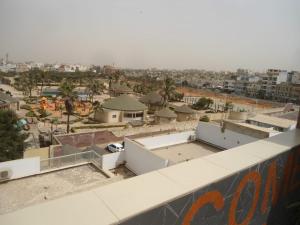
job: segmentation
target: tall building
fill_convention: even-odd
[[[268,69],[266,75],[263,76],[262,81],[262,90],[266,98],[272,98],[275,92],[276,85],[283,83],[287,83],[289,79],[289,75],[287,71],[285,70],[272,69]]]

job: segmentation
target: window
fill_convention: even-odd
[[[136,113],[136,117],[143,117],[143,113]]]
[[[116,118],[118,116],[114,114],[113,116],[112,114],[112,118]]]

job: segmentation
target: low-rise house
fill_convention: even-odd
[[[122,95],[115,98],[113,98],[108,100],[102,104],[100,109],[96,110],[95,113],[94,117],[97,121],[105,123],[129,122],[134,121],[144,121],[146,116],[147,106],[143,104],[134,98],[130,96],[126,95]]]
[[[42,92],[41,96],[48,97],[56,97],[60,95],[61,93],[61,92],[58,87],[53,87],[49,88],[44,88]],[[76,92],[78,99],[83,101],[87,101],[89,96],[88,93],[88,89],[85,87],[76,87],[74,90],[74,92]]]
[[[134,93],[132,89],[130,88],[125,84],[116,83],[112,83],[109,89],[109,93],[113,96],[119,96],[124,94],[129,95]]]
[[[154,112],[162,109],[164,105],[164,100],[162,96],[156,92],[152,92],[140,98],[140,101],[146,105],[148,106],[148,112],[150,113],[154,113]]]
[[[198,119],[199,116],[198,115],[197,111],[196,111],[192,109],[189,106],[185,105],[181,105],[183,106],[175,107],[174,111],[176,112],[177,116],[177,121],[185,121],[194,120]]]
[[[170,123],[175,122],[177,117],[177,114],[173,112],[173,111],[168,108],[164,108],[156,112],[155,113],[155,122],[159,124]]]
[[[6,109],[19,110],[19,100],[16,98],[10,96],[10,95],[3,93],[0,92],[0,109]]]

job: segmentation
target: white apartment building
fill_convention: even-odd
[[[288,72],[285,70],[272,69],[268,69],[266,74],[262,79],[262,90],[264,93],[266,98],[272,98],[272,97],[275,92],[276,85],[286,82],[288,82],[289,78]]]
[[[235,89],[235,85],[236,81],[232,79],[233,80],[225,80],[223,85],[224,91],[229,92],[233,92]]]
[[[300,72],[293,71],[290,73],[291,77],[291,83],[294,84],[300,84]]]
[[[260,77],[259,76],[244,74],[246,75],[241,75],[237,77],[234,87],[234,92],[237,94],[242,94],[247,92],[247,88],[250,84],[258,82],[260,79]]]

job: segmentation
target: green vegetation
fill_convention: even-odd
[[[74,92],[75,86],[72,82],[65,80],[61,83],[60,88],[60,90],[63,97],[65,97],[65,108],[67,112],[67,133],[69,133],[70,129],[70,116],[73,112],[73,103],[74,99],[78,96],[77,95],[75,91]]]
[[[169,77],[166,77],[164,80],[163,86],[161,92],[162,96],[164,100],[164,105],[167,105],[168,101],[173,97],[176,91],[176,88],[175,83],[173,79]]]
[[[102,94],[101,93],[104,89],[105,88],[103,84],[98,80],[96,80],[90,79],[88,83],[88,86],[87,86],[90,99],[93,104],[93,101],[94,95],[98,94]]]
[[[40,113],[40,118],[44,118],[50,116],[52,113],[45,110],[40,109],[36,110]]]
[[[32,97],[32,92],[37,86],[37,76],[35,73],[29,72],[30,73],[26,73],[22,74],[20,78],[15,80],[15,86],[17,90],[23,91],[24,95],[26,95],[30,97]]]
[[[199,99],[196,103],[192,105],[192,108],[196,110],[204,110],[209,109],[212,104],[213,104],[213,100],[209,98],[207,98],[203,97]]]
[[[32,109],[30,105],[25,104],[20,106],[21,109],[30,110]]]
[[[18,120],[17,116],[14,111],[8,110],[0,110],[0,162],[17,159],[22,158],[23,154],[24,146],[24,141],[27,137],[27,134],[21,133],[18,129],[16,125]]]
[[[201,117],[199,121],[205,122],[209,122],[210,120],[208,116],[206,115],[202,117]]]
[[[185,94],[181,93],[175,91],[171,97],[170,101],[182,101],[182,100],[184,96],[184,95]]]
[[[234,106],[232,102],[226,102],[224,107],[224,111],[227,112],[233,109],[233,105]]]
[[[26,113],[25,116],[28,117],[36,117],[36,113],[35,115],[34,111],[30,111]]]

